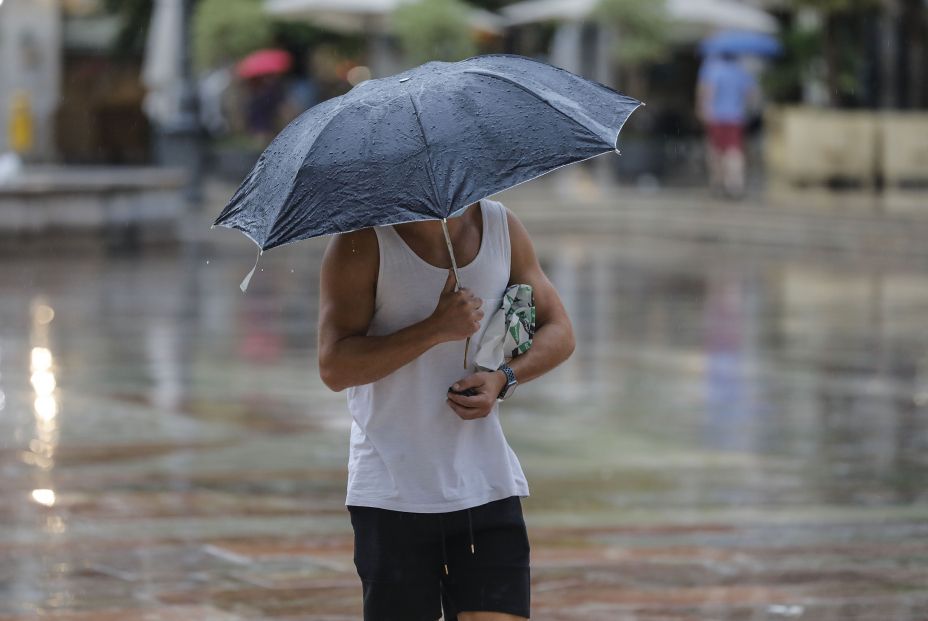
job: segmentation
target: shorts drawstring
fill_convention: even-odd
[[[444,525],[443,521],[443,517],[439,512],[438,516],[441,535],[442,559],[445,575],[449,575],[446,547]]]
[[[470,549],[472,554],[475,554],[475,544],[472,525],[471,514],[470,509],[467,509],[468,524],[470,540]]]
[[[439,512],[438,517],[440,532],[442,555],[442,563],[445,575],[450,575],[448,564],[443,515]],[[468,507],[467,512],[468,526],[471,554],[475,554],[475,542],[472,521],[471,511]]]

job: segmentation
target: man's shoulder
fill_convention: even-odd
[[[326,250],[323,266],[323,270],[343,274],[350,274],[356,278],[369,274],[375,277],[379,266],[379,246],[376,232],[371,227],[350,232],[333,235]]]
[[[513,213],[500,201],[491,199],[483,199],[483,202],[487,204],[490,208],[496,211],[504,216],[511,218]]]
[[[362,254],[366,251],[377,250],[378,246],[378,239],[374,228],[365,228],[343,233],[339,233],[332,236],[329,247],[341,251],[346,251],[352,254]]]

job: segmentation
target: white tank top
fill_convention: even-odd
[[[373,383],[350,388],[347,392],[349,409],[352,415],[346,504],[422,513],[434,513],[462,510],[515,495],[528,497],[528,486],[518,459],[504,437],[497,404],[486,418],[462,421],[445,402],[449,386],[474,371],[463,369],[464,340],[439,344],[391,374]],[[376,228],[380,259],[374,314],[367,334],[387,335],[427,318],[434,310],[447,276],[447,270],[433,266],[414,253],[391,226]],[[506,210],[502,204],[485,199],[479,202],[484,222],[480,249],[472,262],[458,269],[463,284],[484,300],[485,322],[472,338],[467,360],[471,361],[491,313],[500,303],[510,277],[510,243]]]

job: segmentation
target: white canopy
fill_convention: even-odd
[[[667,11],[678,35],[700,37],[715,29],[736,29],[767,33],[778,32],[778,24],[775,18],[767,12],[737,0],[667,0]],[[519,25],[544,21],[581,21],[591,16],[599,0],[528,0],[504,7],[503,11],[508,25]]]
[[[409,0],[265,0],[265,8],[271,15],[291,19],[306,19],[323,26],[342,32],[383,31],[389,29],[389,16],[401,3]],[[504,26],[503,19],[493,13],[482,10],[472,10],[471,15],[471,26],[480,31],[495,34],[502,34]]]
[[[672,20],[684,27],[702,28],[706,30],[721,29],[733,29],[773,34],[778,33],[779,25],[776,19],[768,12],[739,0],[668,0],[668,11]]]

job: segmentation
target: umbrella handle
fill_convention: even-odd
[[[455,256],[448,229],[447,223],[447,219],[443,218],[441,221],[444,235],[451,261],[453,273],[454,273],[456,282],[455,287],[455,291],[460,290],[463,286],[459,274]],[[470,341],[470,336],[466,340],[464,354],[464,368],[467,369],[467,353],[469,349]]]

